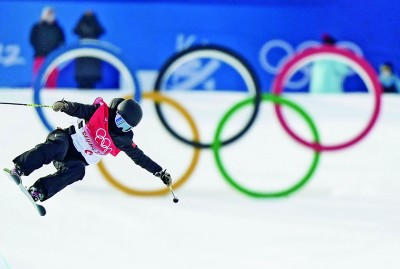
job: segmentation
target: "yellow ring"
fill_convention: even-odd
[[[103,175],[109,183],[121,191],[131,195],[144,196],[157,196],[166,194],[169,192],[169,188],[164,188],[157,190],[145,191],[147,190],[138,190],[124,185],[114,178],[108,171],[105,167],[101,160],[98,164],[98,167]],[[164,102],[170,105],[179,111],[188,122],[192,131],[193,135],[194,141],[198,142],[200,139],[198,130],[195,124],[193,119],[186,109],[178,103],[172,99],[164,95],[158,93],[152,92],[147,92],[142,95],[143,99],[151,99],[159,103]],[[193,157],[191,162],[188,168],[185,172],[172,186],[175,190],[176,189],[185,183],[193,172],[196,166],[199,159],[200,149],[194,147]],[[125,99],[132,98],[132,94],[128,96],[124,97]]]

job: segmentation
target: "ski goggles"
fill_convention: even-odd
[[[115,122],[117,127],[122,129],[123,132],[127,132],[131,130],[132,128],[132,126],[131,126],[123,119],[121,115],[117,113],[116,112]]]

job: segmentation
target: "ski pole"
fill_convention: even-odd
[[[179,200],[175,195],[171,186],[168,186],[170,191],[171,191],[172,194],[174,198],[173,201],[174,203],[178,203]]]
[[[32,107],[45,107],[52,108],[52,106],[50,105],[33,104],[17,103],[1,102],[0,102],[0,104],[11,105],[29,106]]]

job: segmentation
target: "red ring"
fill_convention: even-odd
[[[316,47],[305,50],[292,58],[283,66],[281,71],[277,75],[273,83],[272,92],[276,95],[281,95],[283,91],[286,82],[294,72],[298,70],[302,66],[303,66],[313,59],[307,59],[313,56],[330,54],[342,56],[352,61],[364,70],[372,83],[372,87],[374,91],[375,99],[375,105],[373,113],[367,125],[361,133],[348,141],[334,145],[324,145],[320,143],[312,143],[307,141],[300,137],[292,131],[282,115],[281,107],[278,103],[274,105],[277,116],[281,125],[290,136],[300,143],[317,151],[330,151],[342,149],[349,147],[355,144],[365,137],[370,132],[377,120],[380,110],[382,89],[377,76],[374,70],[368,62],[350,51],[332,46],[325,46]]]

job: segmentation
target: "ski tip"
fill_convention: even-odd
[[[4,171],[8,173],[11,173],[11,170],[7,168],[3,168],[3,172]]]

